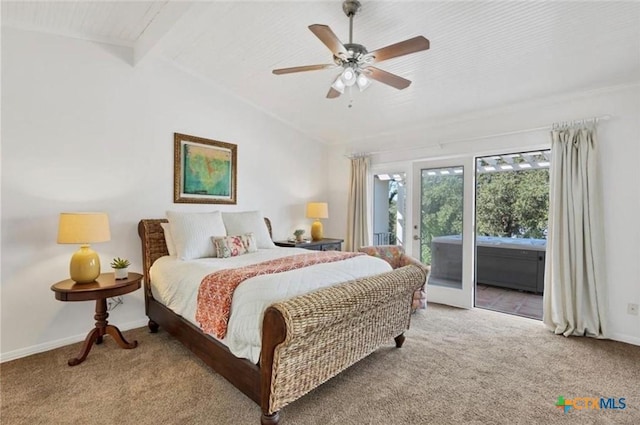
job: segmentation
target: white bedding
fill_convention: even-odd
[[[390,266],[385,260],[365,255],[341,261],[321,264],[276,274],[257,276],[246,280],[237,287],[234,293],[226,338],[222,340],[234,355],[258,363],[260,354],[262,317],[265,309],[274,302],[309,292],[324,287],[354,279],[390,271]],[[272,249],[261,249],[257,252],[224,259],[218,258],[204,258],[186,261],[167,256],[159,258],[150,269],[151,285],[154,298],[195,325],[199,326],[195,319],[198,291],[200,283],[205,276],[217,270],[240,267],[291,255],[309,253],[310,251],[299,248],[276,248]]]

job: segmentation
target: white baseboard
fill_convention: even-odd
[[[611,335],[610,339],[617,341],[626,343],[634,345],[640,346],[640,337],[636,337],[628,335],[615,333]]]
[[[28,347],[0,354],[0,363],[12,360],[43,352],[82,341],[86,338],[87,334],[86,333],[80,334]],[[146,326],[148,322],[148,319],[144,319],[136,320],[122,324],[118,324],[118,328],[123,331]]]

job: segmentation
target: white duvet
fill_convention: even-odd
[[[234,292],[226,337],[222,341],[234,355],[257,363],[260,355],[262,318],[266,308],[274,302],[310,292],[314,290],[350,280],[390,271],[390,266],[384,259],[363,255],[340,261],[315,265],[275,274],[257,276],[246,280],[238,286]],[[200,283],[205,276],[217,270],[240,267],[291,255],[309,253],[310,251],[299,248],[275,248],[273,249],[261,249],[256,252],[226,259],[206,258],[185,261],[167,256],[159,258],[150,269],[151,285],[154,298],[195,325],[199,326],[195,319],[198,291]]]

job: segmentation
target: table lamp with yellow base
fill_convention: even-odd
[[[80,249],[74,253],[71,259],[70,266],[70,276],[72,280],[78,283],[86,283],[93,282],[100,274],[100,260],[98,254],[90,248],[90,243],[106,242],[110,240],[110,233],[107,213],[89,213],[76,212],[72,213],[60,213],[57,243],[62,244],[81,244]]]
[[[322,224],[319,219],[328,218],[328,204],[320,202],[313,202],[307,204],[307,210],[306,214],[307,218],[311,218],[315,220],[311,228],[311,235],[313,241],[318,241],[323,239],[323,228]]]

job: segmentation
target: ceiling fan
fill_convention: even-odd
[[[349,43],[342,44],[329,26],[318,24],[309,25],[309,29],[326,45],[333,54],[333,64],[327,64],[311,65],[277,69],[271,71],[277,75],[341,67],[342,71],[334,81],[327,94],[326,98],[336,98],[343,94],[346,87],[357,85],[361,92],[371,84],[371,80],[375,80],[400,90],[409,86],[411,81],[378,68],[373,65],[381,61],[429,49],[429,40],[422,36],[419,36],[369,52],[363,45],[352,42],[353,28],[353,18],[362,5],[356,0],[344,0],[342,7],[344,12],[349,19]]]

